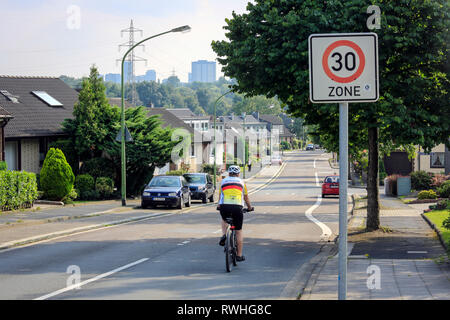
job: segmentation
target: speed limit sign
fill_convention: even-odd
[[[310,82],[310,100],[314,103],[355,102],[374,102],[378,100],[379,96],[378,65],[378,41],[377,34],[373,33],[352,33],[350,34],[314,34],[309,36],[309,60]]]

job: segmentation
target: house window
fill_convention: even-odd
[[[446,167],[443,165],[445,164],[444,159],[445,153],[443,152],[434,152],[430,153],[430,168],[442,168]]]
[[[195,157],[195,146],[193,141],[191,144],[191,156],[194,157]]]

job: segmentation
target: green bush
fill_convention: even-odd
[[[431,189],[432,185],[432,174],[428,174],[427,172],[423,171],[417,171],[411,173],[411,185],[412,189],[417,190],[427,190]]]
[[[74,202],[72,201],[78,198],[78,195],[75,189],[72,189],[70,193],[65,197],[61,200],[66,204],[70,204]]]
[[[181,169],[179,170],[175,170],[169,171],[164,175],[176,176],[180,176],[188,172],[186,171]]]
[[[87,174],[81,174],[76,177],[75,182],[75,188],[79,197],[79,199],[84,200],[91,200],[92,198],[92,194],[91,194],[95,189],[95,181],[93,177],[91,175]]]
[[[36,175],[33,173],[1,170],[0,173],[0,210],[12,210],[22,208],[31,207],[33,203],[37,198],[38,196],[36,180]]]
[[[443,221],[442,226],[447,229],[450,230],[450,213],[449,216]]]
[[[48,152],[44,161],[40,174],[40,181],[41,187],[44,192],[46,198],[50,200],[60,200],[67,196],[73,188],[75,178],[71,168],[67,162],[63,152],[59,149],[51,148]]]
[[[290,143],[286,141],[282,141],[280,144],[281,151],[282,150],[287,150],[291,149],[291,147]]]
[[[419,192],[418,197],[419,200],[428,199],[436,199],[437,197],[437,195],[435,191],[431,190],[424,190]]]
[[[449,210],[450,208],[450,199],[445,199],[447,200],[441,200],[437,202],[436,207],[435,209],[438,210],[444,210],[448,208]]]
[[[0,171],[5,170],[7,170],[7,163],[4,161],[0,161]]]
[[[442,184],[437,190],[437,191],[441,198],[450,198],[450,180],[448,180],[443,183]]]
[[[203,164],[202,167],[201,171],[205,173],[207,173],[211,175],[214,175],[214,165],[212,164]],[[218,176],[219,172],[219,167],[220,166],[216,165],[216,173]]]
[[[113,163],[110,159],[102,158],[94,158],[84,162],[79,171],[83,174],[89,174],[96,179],[99,177],[108,177],[114,179],[116,178],[116,174]]]
[[[98,177],[96,181],[95,186],[95,190],[99,192],[101,198],[110,198],[113,193],[114,189],[114,183],[112,179],[108,177]]]

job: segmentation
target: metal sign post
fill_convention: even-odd
[[[338,296],[339,300],[345,300],[347,292],[347,213],[348,175],[348,116],[349,102],[376,102],[379,97],[378,61],[378,39],[376,33],[352,33],[350,34],[313,34],[308,38],[309,54],[310,100],[314,103],[339,103],[339,245]]]

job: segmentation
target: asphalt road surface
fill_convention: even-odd
[[[244,254],[248,260],[239,263],[230,273],[226,273],[223,248],[217,244],[221,235],[219,214],[213,206],[196,205],[197,209],[181,214],[174,214],[74,235],[0,253],[0,299],[260,299],[296,298],[289,289],[298,285],[298,270],[317,254],[325,241],[338,231],[338,197],[321,199],[320,179],[337,171],[329,168],[327,155],[317,151],[290,153],[286,158],[286,165],[278,177],[268,184],[256,177],[251,183],[265,186],[250,196],[255,212],[245,214],[244,227]],[[80,284],[79,290],[74,286]]]

